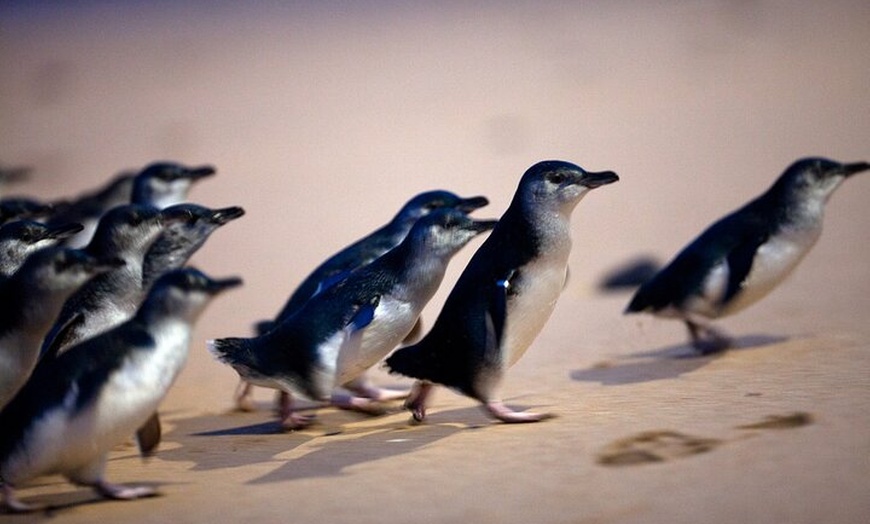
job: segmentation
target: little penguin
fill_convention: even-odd
[[[457,209],[446,208],[431,213],[416,222],[407,236],[399,245],[369,264],[350,272],[346,278],[314,296],[295,314],[280,322],[276,328],[256,338],[228,338],[209,341],[209,349],[217,359],[233,367],[243,379],[251,383],[301,395],[315,401],[327,401],[335,388],[343,386],[365,397],[332,398],[337,406],[366,411],[373,407],[371,400],[378,400],[380,395],[353,381],[396,347],[414,327],[422,310],[439,287],[450,259],[475,236],[492,228],[495,221],[474,220]],[[282,408],[282,424],[289,429],[303,427],[312,420],[294,411],[289,396]]]
[[[550,160],[532,165],[522,177],[511,203],[489,236],[478,249],[452,289],[432,328],[418,343],[399,349],[385,360],[389,371],[419,379],[406,405],[418,422],[424,419],[427,400],[434,383],[449,387],[479,401],[491,416],[504,422],[534,422],[550,417],[546,414],[513,411],[503,403],[499,390],[504,374],[524,353],[547,321],[566,282],[571,245],[570,216],[577,203],[592,189],[618,181],[618,176],[611,171],[589,172],[569,162]]]
[[[851,175],[870,169],[868,162],[842,163],[823,158],[802,158],[790,165],[766,192],[711,225],[686,247],[664,268],[638,289],[626,309],[626,313],[647,312],[658,316],[681,319],[687,326],[694,350],[702,354],[715,353],[728,348],[732,343],[728,337],[709,326],[708,321],[738,312],[763,298],[789,275],[817,241],[821,233],[825,205],[836,188]]]
[[[83,284],[96,275],[120,264],[117,260],[99,260],[80,251],[56,246],[42,249],[32,254],[13,275],[0,281],[0,408],[6,404],[25,383],[38,360],[40,344],[45,333],[50,327],[66,299]]]
[[[186,362],[192,326],[213,296],[242,282],[237,278],[215,280],[192,267],[166,272],[154,285],[133,319],[76,346],[54,359],[41,361],[28,382],[0,414],[0,477],[5,506],[17,512],[37,509],[16,498],[15,488],[40,475],[61,474],[73,483],[91,487],[102,496],[117,499],[132,499],[156,494],[152,488],[124,486],[109,483],[104,477],[108,452],[121,443],[155,411]]]
[[[292,315],[314,295],[337,283],[352,270],[364,266],[396,246],[406,237],[411,228],[418,219],[438,209],[450,208],[469,213],[488,204],[487,198],[483,196],[461,197],[449,191],[443,190],[433,190],[420,193],[408,200],[390,221],[370,234],[356,241],[330,257],[308,275],[292,294],[274,320],[256,323],[257,334],[264,334],[282,320]],[[235,400],[237,408],[244,411],[250,411],[254,409],[250,399],[252,392],[251,385],[242,381],[236,392]],[[419,331],[419,324],[412,333]]]
[[[149,205],[162,209],[172,205],[185,202],[190,189],[195,182],[215,174],[217,169],[207,165],[192,167],[172,162],[155,162],[147,166],[134,178],[131,199],[130,203],[137,204]]]
[[[83,226],[79,224],[63,224],[56,226],[49,226],[42,223],[29,220],[18,220],[0,226],[0,279],[8,278],[16,271],[31,254],[41,249],[55,245],[60,241],[73,235],[81,230]]]
[[[106,272],[91,280],[74,293],[66,302],[51,329],[45,337],[41,352],[42,358],[56,354],[78,342],[103,331],[129,318],[129,311],[136,311],[143,297],[141,293],[143,257],[163,229],[164,221],[159,210],[153,207],[130,204],[114,208],[105,214],[99,223],[93,239],[83,250],[99,258],[114,257],[123,260],[126,264],[111,271]],[[114,307],[104,307],[109,303]]]
[[[0,226],[15,220],[26,219],[37,219],[45,217],[51,213],[53,209],[52,204],[44,203],[28,197],[9,197],[0,199]]]

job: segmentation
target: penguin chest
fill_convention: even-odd
[[[376,308],[371,323],[361,330],[346,334],[337,353],[335,385],[340,386],[356,378],[380,361],[404,339],[413,328],[420,314],[420,309],[410,302],[384,296]]]
[[[567,271],[567,254],[562,257],[540,258],[520,268],[518,272],[519,276],[507,291],[507,304],[505,324],[501,347],[502,361],[507,368],[519,360],[542,329],[549,318],[566,283]]]
[[[788,276],[815,244],[821,234],[821,227],[795,228],[786,229],[771,237],[769,241],[760,246],[755,256],[749,273],[741,286],[741,291],[723,308],[722,315],[730,314],[741,310],[763,298]]]

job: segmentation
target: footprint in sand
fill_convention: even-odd
[[[661,462],[708,452],[727,442],[727,440],[692,436],[674,431],[661,430],[643,432],[633,436],[615,441],[605,447],[597,456],[597,462],[602,465],[611,466],[622,466]],[[789,429],[805,426],[813,423],[812,415],[803,411],[785,415],[772,415],[759,422],[738,426],[737,429],[745,430],[766,429]]]

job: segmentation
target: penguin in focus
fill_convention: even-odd
[[[577,203],[591,190],[617,181],[619,177],[611,171],[589,172],[572,163],[552,160],[540,162],[530,167],[522,177],[511,203],[489,236],[479,248],[457,281],[430,331],[416,344],[399,349],[386,359],[388,371],[419,379],[406,405],[418,422],[424,420],[427,400],[435,383],[449,387],[479,401],[491,416],[504,422],[533,422],[548,418],[546,414],[513,411],[503,403],[499,391],[504,374],[524,353],[547,321],[566,282],[571,245],[570,216]]]
[[[41,249],[52,246],[80,231],[84,227],[80,224],[63,224],[56,226],[49,226],[42,223],[28,220],[16,220],[0,226],[0,279],[8,278],[16,271],[31,254]]]
[[[55,322],[45,337],[41,352],[42,358],[56,354],[87,338],[103,331],[127,319],[139,306],[142,299],[141,289],[143,260],[146,252],[164,228],[164,221],[160,211],[153,207],[130,204],[113,208],[102,217],[93,238],[83,250],[98,258],[114,257],[123,260],[125,264],[111,271],[106,272],[91,280],[74,293],[65,303]]]
[[[156,494],[152,488],[123,486],[109,483],[104,476],[108,452],[121,443],[155,411],[186,362],[193,324],[214,296],[241,283],[239,278],[216,280],[191,267],[172,271],[160,277],[133,318],[117,327],[80,344],[52,360],[41,362],[25,386],[0,415],[0,481],[6,507],[16,512],[37,509],[16,499],[15,489],[37,476],[60,473],[73,483],[91,487],[102,496],[117,499],[133,499]]]
[[[686,324],[694,349],[703,355],[724,350],[731,344],[730,339],[708,325],[708,321],[738,312],[763,298],[788,276],[815,244],[821,233],[825,205],[837,187],[848,177],[870,169],[868,162],[842,163],[823,158],[802,158],[790,165],[768,190],[742,207],[715,222],[688,245],[664,268],[639,288],[626,308],[625,313],[647,312],[660,317],[678,318]]]
[[[333,403],[341,407],[366,410],[373,407],[372,400],[379,400],[381,395],[370,386],[359,384],[356,379],[390,352],[411,332],[422,310],[439,287],[450,259],[474,237],[492,228],[495,222],[474,220],[458,209],[444,208],[433,212],[417,220],[405,239],[396,247],[369,264],[352,271],[346,278],[314,296],[299,310],[266,334],[251,339],[227,338],[209,341],[209,349],[217,359],[233,367],[243,379],[251,383],[301,395],[316,401],[327,401],[335,388],[342,386],[361,396],[347,398],[333,396]],[[289,398],[282,408],[282,424],[289,429],[303,427],[312,420],[294,411]]]
[[[42,339],[69,296],[90,279],[121,264],[118,260],[100,260],[77,250],[54,246],[42,249],[30,255],[13,275],[0,281],[0,409],[9,402],[26,381],[37,363]]]
[[[445,190],[433,190],[417,194],[405,203],[389,222],[368,235],[354,242],[330,257],[311,272],[294,291],[280,311],[273,320],[261,321],[256,324],[257,335],[262,335],[299,310],[311,297],[338,282],[352,270],[366,265],[396,246],[405,238],[417,220],[437,209],[450,208],[469,213],[488,204],[488,200],[484,196],[462,197]],[[243,411],[252,411],[254,408],[251,400],[252,386],[242,381],[236,391],[235,400],[237,408]],[[409,336],[413,339],[413,334],[420,329],[419,324]]]

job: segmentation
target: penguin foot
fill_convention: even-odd
[[[98,493],[104,497],[119,500],[131,500],[140,498],[156,496],[157,492],[154,488],[142,486],[131,487],[108,483],[106,480],[101,480],[92,485],[92,488]]]
[[[306,428],[312,424],[316,418],[315,415],[305,415],[298,412],[292,412],[282,417],[281,422],[281,427],[285,430],[289,431],[298,430]]]
[[[251,412],[256,411],[256,407],[252,397],[253,391],[253,385],[243,380],[241,380],[235,391],[234,396],[235,406],[237,411],[246,412]]]
[[[411,395],[411,390],[396,390],[381,388],[365,383],[353,383],[343,386],[347,389],[361,397],[382,402],[397,400],[402,400],[407,398]]]
[[[555,415],[548,413],[518,412],[514,411],[509,408],[501,401],[491,401],[484,404],[486,411],[495,418],[505,423],[526,423],[537,422],[555,417]]]
[[[15,496],[14,489],[9,485],[3,482],[2,486],[3,502],[3,507],[7,509],[9,513],[25,513],[37,511],[46,508],[42,505],[30,504],[23,503]]]
[[[350,395],[336,393],[332,395],[331,403],[334,407],[363,413],[376,416],[386,414],[387,410],[379,401],[379,399]]]
[[[413,422],[420,423],[426,418],[426,404],[429,396],[433,388],[433,384],[426,382],[416,382],[413,387],[405,403],[405,408],[412,412]]]
[[[708,355],[721,352],[733,346],[733,340],[722,332],[709,326],[702,325],[689,321],[685,321],[690,335],[692,347],[701,355]]]

